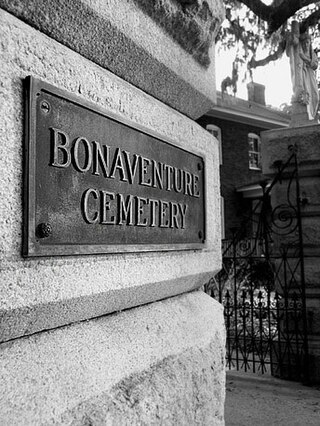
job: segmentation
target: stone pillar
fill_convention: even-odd
[[[275,161],[281,160],[285,162],[289,156],[288,146],[296,145],[297,151],[301,200],[302,230],[306,291],[307,324],[309,355],[309,377],[312,382],[319,383],[320,379],[320,210],[319,206],[320,192],[320,179],[319,175],[320,157],[320,125],[306,125],[299,127],[267,131],[262,133],[262,149],[263,173],[269,176],[274,176],[276,168],[272,167]],[[273,189],[271,194],[273,202],[278,206],[282,202],[286,203],[286,190],[282,186],[276,185]],[[299,273],[297,275],[299,284]]]
[[[188,3],[172,1],[156,2],[109,0],[78,0],[70,2],[15,1],[0,0],[0,139],[1,145],[0,168],[0,381],[1,385],[0,416],[2,425],[75,424],[183,424],[222,425],[225,381],[223,308],[199,289],[220,267],[219,153],[217,141],[192,120],[206,112],[215,101],[214,68],[214,37],[223,17],[222,1]],[[90,254],[22,257],[25,205],[23,194],[25,165],[23,160],[26,147],[23,85],[29,75],[65,91],[135,127],[142,128],[177,147],[203,157],[205,166],[205,243],[200,248],[143,251]],[[181,30],[175,32],[179,21]]]

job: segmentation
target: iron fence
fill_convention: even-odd
[[[298,170],[297,153],[295,147],[291,147],[291,155],[286,163],[277,162],[278,171],[270,186],[262,182],[263,196],[256,208],[259,213],[255,228],[257,231],[255,237],[243,238],[242,231],[233,229],[233,239],[223,241],[223,266],[220,272],[205,285],[205,291],[224,305],[224,312],[227,335],[226,362],[228,368],[263,373],[270,373],[275,376],[295,380],[307,381],[308,376],[307,367],[308,347],[307,334],[305,288],[301,212],[301,203]],[[277,189],[276,185],[281,185],[282,198],[281,203],[274,206],[270,205],[270,194]],[[241,229],[248,229],[245,225]]]

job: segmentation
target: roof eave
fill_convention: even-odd
[[[274,118],[265,116],[260,116],[253,113],[241,111],[234,110],[230,108],[226,109],[225,107],[216,106],[206,113],[206,115],[211,117],[218,118],[240,123],[247,124],[254,124],[260,127],[271,129],[275,127],[288,127],[290,119],[284,120]]]

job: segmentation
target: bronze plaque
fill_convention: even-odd
[[[204,164],[203,158],[180,148],[146,129],[125,121],[121,118],[75,96],[29,76],[26,81],[27,99],[26,116],[26,163],[24,256],[70,255],[117,252],[192,249],[204,248],[205,239]]]

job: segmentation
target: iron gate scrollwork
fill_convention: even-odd
[[[227,368],[264,373],[269,372],[275,376],[295,380],[307,381],[307,361],[308,353],[304,267],[301,215],[301,202],[298,171],[297,150],[293,145],[287,163],[276,162],[277,173],[270,185],[262,183],[263,195],[261,200],[255,207],[255,213],[259,212],[255,226],[257,232],[253,238],[243,238],[243,229],[247,229],[246,223],[240,230],[233,229],[233,239],[223,242],[223,266],[220,272],[205,285],[205,291],[223,303],[227,334],[226,355]],[[270,196],[273,190],[282,203],[271,207]]]

